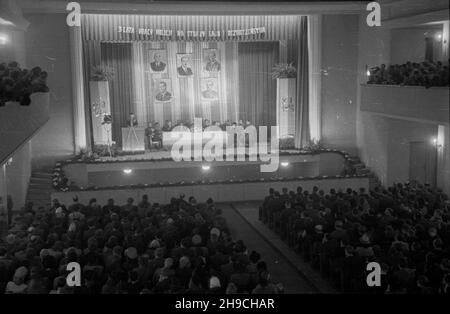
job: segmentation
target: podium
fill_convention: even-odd
[[[141,127],[122,127],[122,150],[125,151],[144,151],[145,149],[145,128]]]

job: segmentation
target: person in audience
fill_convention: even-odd
[[[80,203],[77,197],[73,197],[73,203],[66,209],[57,199],[49,209],[30,210],[16,215],[8,235],[0,244],[0,293],[17,294],[31,293],[36,294],[125,294],[170,293],[204,293],[211,294],[236,293],[270,293],[275,290],[267,275],[257,276],[263,271],[267,272],[267,268],[260,255],[254,251],[248,256],[248,251],[243,241],[232,241],[227,225],[211,198],[205,203],[198,203],[194,197],[184,200],[184,195],[172,199],[169,204],[163,205],[157,203],[151,204],[146,194],[136,206],[132,197],[128,198],[125,205],[117,206],[112,198],[101,208],[93,197],[87,207]],[[82,275],[81,287],[69,287],[66,282],[66,265],[72,261],[80,264]]]
[[[270,189],[260,208],[260,220],[272,228],[307,260],[330,275],[331,279],[345,292],[400,293],[447,293],[450,270],[450,202],[447,196],[440,190],[413,182],[405,184],[396,184],[387,188],[376,187],[371,191],[347,189],[346,191],[331,189],[328,194],[315,187],[311,193],[299,186],[296,193],[287,192],[284,188],[281,195],[277,190]],[[365,267],[371,260],[381,265],[382,287],[370,288],[365,284],[366,271]]]
[[[377,66],[370,69],[369,74],[368,84],[379,84],[398,85],[419,86],[430,87],[449,86],[449,65],[448,61],[445,65],[440,61],[435,62],[427,61],[419,63],[414,63],[410,62],[400,65],[396,64],[390,65],[386,68],[386,64],[383,64],[379,67]]]

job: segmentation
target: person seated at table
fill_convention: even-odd
[[[204,129],[210,126],[211,126],[210,120],[209,119],[205,119],[203,123],[203,127],[202,125],[203,129]]]
[[[226,120],[221,126],[222,130],[225,131],[226,131],[227,126],[231,126],[231,124],[230,120]]]
[[[152,137],[152,141],[154,142],[158,142],[161,147],[162,147],[162,129],[159,123],[157,121],[154,126],[154,128]]]
[[[162,129],[163,132],[168,132],[172,131],[173,128],[172,121],[166,120],[164,125]]]
[[[151,149],[152,143],[152,138],[154,130],[153,126],[151,122],[148,122],[148,125],[146,129],[145,130],[145,135],[146,149]]]

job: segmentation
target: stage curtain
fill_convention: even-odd
[[[276,82],[271,76],[272,67],[278,62],[279,52],[278,42],[243,42],[238,44],[239,74],[239,96],[240,106],[239,119],[248,120],[255,125],[260,125],[269,126],[276,125]]]
[[[301,148],[310,143],[309,109],[309,67],[308,44],[308,36],[307,17],[301,17],[301,24],[300,39],[298,42],[297,73],[297,80],[296,97],[297,101],[295,111],[295,148]]]
[[[102,65],[112,68],[114,72],[114,77],[109,83],[110,88],[111,106],[112,120],[113,118],[112,129],[112,138],[117,144],[122,145],[122,136],[121,127],[127,125],[127,120],[129,116],[130,112],[134,112],[133,100],[134,86],[134,81],[132,65],[132,47],[131,43],[101,43],[101,53]]]

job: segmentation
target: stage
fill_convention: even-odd
[[[127,197],[139,198],[144,194],[148,194],[153,202],[168,203],[170,198],[179,194],[192,195],[203,201],[210,197],[220,201],[240,201],[259,200],[271,186],[280,189],[285,186],[294,191],[299,186],[310,191],[314,185],[328,192],[330,188],[340,189],[352,188],[356,189],[361,187],[368,188],[369,178],[365,176],[351,176],[345,173],[345,165],[348,156],[338,151],[323,151],[319,153],[307,153],[296,151],[281,151],[278,160],[278,169],[273,172],[261,172],[260,167],[263,163],[264,156],[258,156],[257,161],[225,161],[184,161],[176,162],[172,160],[168,151],[158,151],[117,157],[103,157],[92,161],[72,160],[58,164],[57,173],[63,174],[70,183],[69,187],[58,192],[52,193],[52,198],[57,198],[61,201],[70,202],[70,198],[77,194],[81,202],[88,202],[90,197],[96,197],[99,201],[104,202],[112,196],[120,203],[125,202]]]

